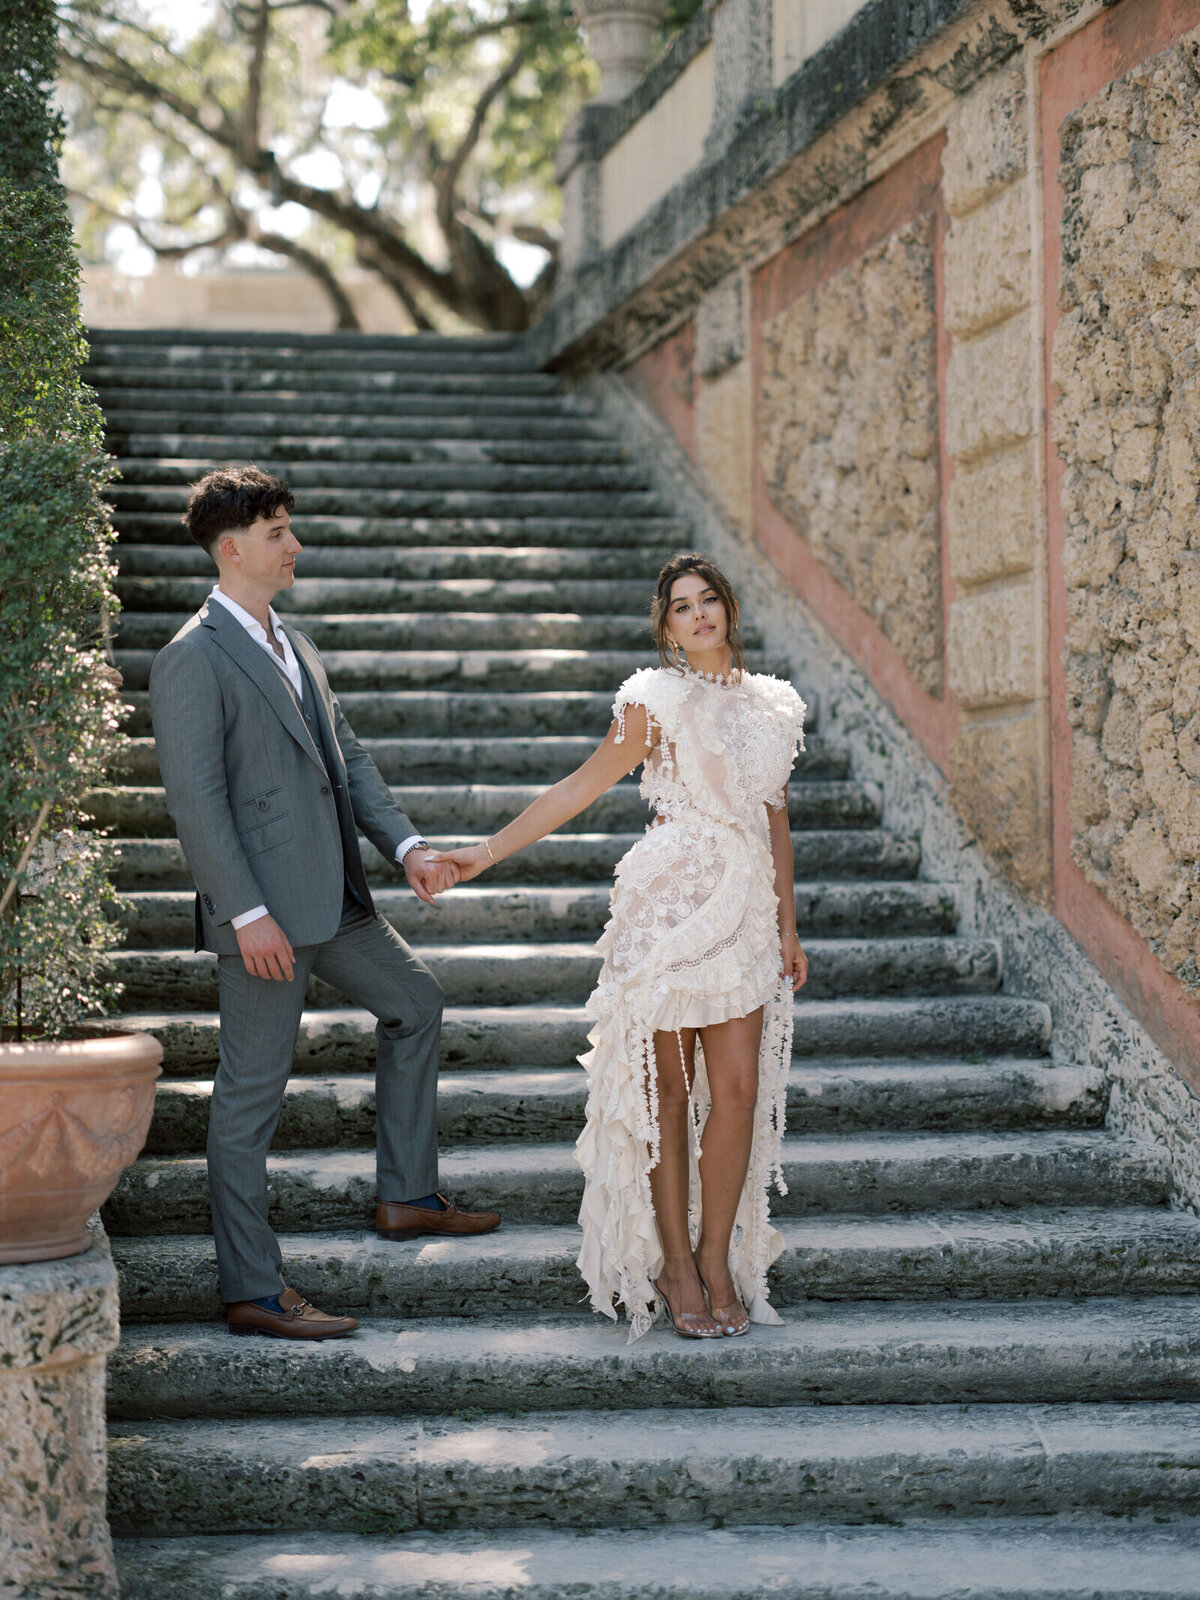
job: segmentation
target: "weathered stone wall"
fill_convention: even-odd
[[[942,608],[938,454],[937,359],[933,217],[927,214],[909,223],[773,317],[764,325],[759,447],[767,494],[832,575],[894,644],[924,690],[937,695],[942,688]]]
[[[1085,875],[1149,943],[1164,966],[1192,992],[1200,992],[1200,516],[1196,505],[1200,483],[1200,233],[1195,220],[1200,184],[1200,37],[1195,34],[1103,90],[1075,114],[1063,130],[1061,180],[1065,195],[1060,303],[1065,311],[1055,339],[1054,376],[1063,393],[1055,411],[1055,435],[1065,460],[1068,715],[1073,732],[1071,759],[1071,853]]]

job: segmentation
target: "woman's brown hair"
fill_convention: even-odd
[[[674,555],[662,568],[656,581],[655,593],[651,606],[651,621],[660,660],[667,667],[681,665],[677,657],[671,655],[668,640],[669,609],[673,584],[677,578],[693,572],[712,588],[724,606],[727,620],[727,639],[734,667],[741,673],[748,671],[745,651],[738,625],[739,611],[737,599],[728,580],[711,558],[696,552]]]

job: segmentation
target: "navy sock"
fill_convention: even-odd
[[[420,1209],[425,1209],[437,1211],[446,1210],[445,1204],[436,1193],[413,1200],[410,1200],[404,1203]]]
[[[264,1309],[282,1314],[283,1311],[278,1294],[255,1299],[251,1303]]]

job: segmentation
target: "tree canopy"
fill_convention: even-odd
[[[212,0],[207,8],[167,8],[133,0],[70,0],[61,7],[64,96],[71,120],[66,168],[85,254],[98,257],[115,220],[126,221],[161,258],[248,241],[290,257],[317,277],[335,304],[342,327],[356,324],[337,273],[356,261],[389,283],[417,328],[471,326],[516,331],[526,326],[550,287],[557,254],[557,203],[552,167],[564,121],[595,87],[595,74],[567,0]],[[514,242],[541,252],[542,266],[532,280],[514,269]],[[174,18],[190,9],[200,25],[181,35]]]
[[[102,260],[115,222],[125,222],[160,259],[226,249],[245,240],[292,259],[321,282],[343,327],[358,325],[338,274],[351,263],[374,270],[398,296],[415,328],[523,330],[550,292],[558,250],[554,160],[565,122],[598,82],[568,0],[197,0],[185,7],[158,0],[69,0],[61,6],[61,82],[70,119],[66,171],[85,257]],[[673,32],[699,6],[699,0],[674,0],[666,31]]]

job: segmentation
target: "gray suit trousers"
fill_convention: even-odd
[[[239,954],[219,956],[220,1042],[207,1142],[208,1173],[221,1299],[227,1303],[277,1294],[285,1284],[280,1249],[268,1222],[267,1153],[278,1121],[284,1089],[290,1075],[308,978],[317,976],[378,1017],[376,1089],[378,1197],[383,1200],[406,1202],[437,1191],[437,1082],[443,993],[435,977],[381,916],[347,923],[326,943],[296,948],[292,983],[249,975]]]

